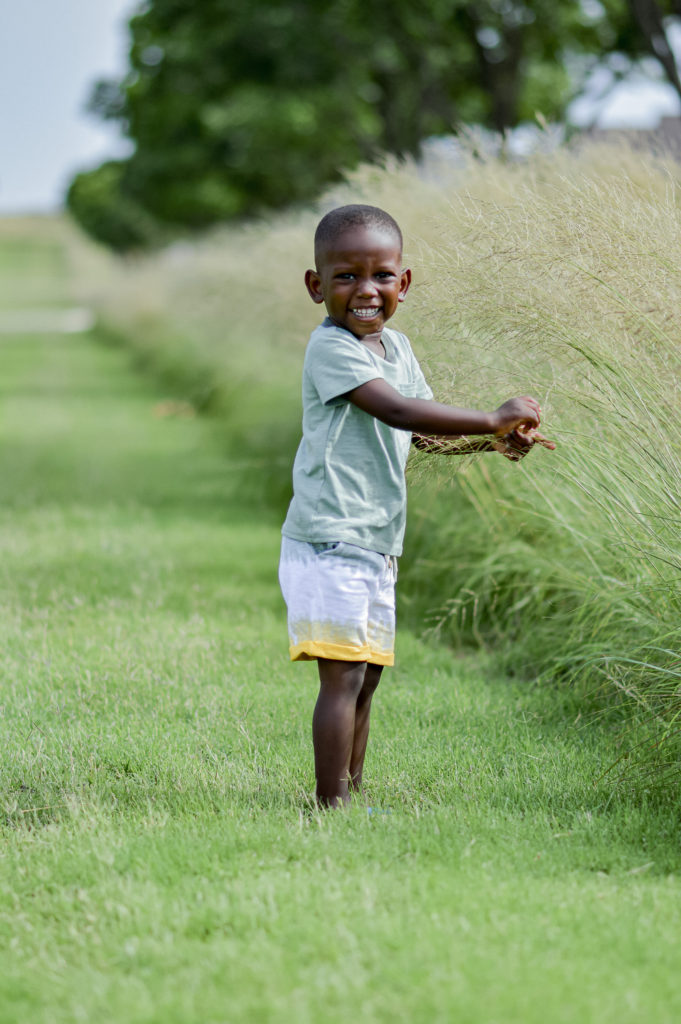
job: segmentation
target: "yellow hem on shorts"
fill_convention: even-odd
[[[319,658],[347,661],[363,661],[383,666],[392,666],[394,662],[394,653],[385,651],[381,652],[371,651],[369,647],[359,648],[318,641],[309,641],[289,647],[291,661],[302,660],[313,660]]]

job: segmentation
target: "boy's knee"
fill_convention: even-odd
[[[358,696],[364,685],[367,666],[366,662],[349,662],[318,658],[318,667],[320,682],[322,689],[331,690],[338,693],[343,693],[349,696]]]
[[[362,688],[362,691],[365,696],[371,696],[378,687],[384,667],[370,663],[367,665]]]

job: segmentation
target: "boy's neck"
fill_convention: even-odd
[[[387,355],[385,345],[382,339],[382,331],[381,331],[364,336],[358,339],[370,349],[384,359]]]

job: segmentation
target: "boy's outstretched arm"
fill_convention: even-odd
[[[492,412],[459,408],[424,399],[408,398],[402,395],[382,378],[377,378],[363,384],[349,392],[346,397],[359,408],[392,427],[409,431],[413,433],[460,437],[466,435],[491,435],[502,437],[516,430],[524,433],[540,425],[540,407],[535,399],[528,396],[510,399]]]

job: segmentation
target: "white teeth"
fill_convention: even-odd
[[[361,318],[371,318],[377,315],[379,311],[380,307],[371,307],[369,308],[356,308],[352,310],[353,314]]]

